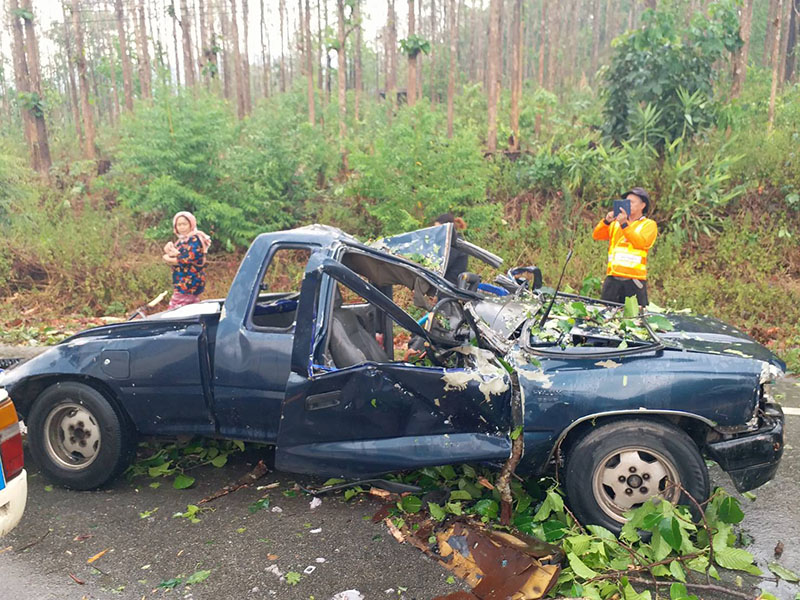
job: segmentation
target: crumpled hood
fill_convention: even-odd
[[[785,371],[785,363],[778,358],[775,354],[738,328],[711,317],[706,317],[671,313],[662,315],[674,325],[674,331],[657,333],[667,346],[677,346],[685,350],[716,354],[725,354],[764,361]]]

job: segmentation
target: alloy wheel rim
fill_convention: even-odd
[[[84,406],[71,401],[55,406],[47,415],[44,426],[45,436],[45,449],[49,458],[59,466],[71,470],[81,470],[90,465],[98,456],[101,444],[101,430],[94,415]]]
[[[601,460],[594,472],[592,484],[594,496],[599,506],[604,513],[619,523],[626,523],[625,513],[639,506],[651,498],[658,497],[675,505],[680,495],[680,478],[675,465],[661,454],[651,449],[638,446],[629,446],[612,451]]]

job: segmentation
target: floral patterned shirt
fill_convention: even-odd
[[[205,274],[204,269],[205,255],[201,241],[197,235],[193,235],[187,241],[178,241],[175,245],[179,252],[177,259],[178,264],[173,266],[172,280],[175,291],[185,294],[200,295],[205,290]]]

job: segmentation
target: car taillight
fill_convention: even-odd
[[[13,404],[9,398],[0,402],[0,455],[6,480],[12,479],[22,471],[24,464],[22,441],[17,415]]]

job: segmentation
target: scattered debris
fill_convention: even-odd
[[[778,541],[774,549],[774,554],[775,558],[780,558],[782,554],[784,549],[784,545],[782,541]]]
[[[598,366],[610,369],[618,368],[618,367],[622,366],[622,363],[618,363],[611,359],[608,359],[604,361],[599,361],[595,363],[594,362],[595,366]]]
[[[310,505],[310,509],[313,510],[317,508],[322,505],[322,501],[319,497],[315,497],[311,500]]]
[[[282,582],[284,579],[284,573],[280,570],[276,564],[272,564],[264,570],[267,570],[265,571],[272,574],[279,578]]]
[[[87,560],[87,564],[92,564],[106,554],[109,550],[109,548],[107,548],[91,557]]]
[[[319,557],[315,559],[316,564],[317,563],[325,563],[326,561],[326,559],[322,557]]]
[[[365,598],[363,594],[357,590],[345,590],[347,591],[340,592],[334,595],[330,600],[364,600]]]
[[[387,517],[384,522],[392,535],[398,542],[403,543],[405,540],[404,535],[392,521],[392,520]]]
[[[198,506],[212,501],[236,491],[243,487],[247,487],[268,473],[268,469],[261,459],[252,470],[241,478],[233,485],[223,487],[222,489],[199,501]]]
[[[314,534],[318,534],[322,532],[322,528],[316,528],[311,530],[310,529],[309,533]]]
[[[82,580],[77,577],[71,573],[68,573],[69,577],[76,583],[80,585],[84,585],[85,583],[86,582]]]
[[[283,509],[282,508],[278,506],[275,506],[271,508],[271,512],[276,513],[282,513],[283,511]]]
[[[304,574],[309,575],[313,573],[316,569],[316,566],[312,565],[310,565],[306,567],[303,572]]]
[[[73,538],[73,541],[80,542],[85,541],[92,538],[94,536],[91,534],[79,534]]]

